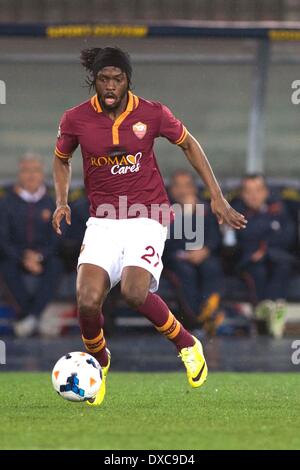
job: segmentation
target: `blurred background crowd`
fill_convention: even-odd
[[[300,192],[295,188],[269,183],[261,173],[246,174],[229,188],[229,181],[225,192],[232,205],[248,218],[248,227],[242,231],[236,231],[226,226],[220,226],[211,211],[207,191],[189,170],[179,169],[170,175],[167,186],[171,203],[188,204],[190,211],[188,217],[196,218],[197,204],[202,203],[204,207],[204,247],[187,251],[186,245],[190,240],[183,237],[177,240],[171,224],[164,254],[164,269],[159,293],[167,300],[188,327],[202,330],[211,335],[219,334],[238,335],[251,333],[251,323],[256,322],[257,330],[278,337],[283,335],[288,301],[300,302],[299,226]],[[89,203],[81,186],[70,190],[70,204],[72,211],[72,226],[64,225],[62,237],[58,237],[52,229],[51,220],[55,204],[53,188],[47,184],[42,158],[37,154],[27,153],[20,159],[16,180],[13,184],[1,188],[0,211],[0,279],[2,329],[19,336],[50,333],[40,319],[48,315],[56,325],[55,333],[67,333],[71,325],[76,325],[76,294],[75,290],[76,264],[89,213]],[[114,329],[119,321],[129,322],[136,317],[123,302],[116,287],[106,307],[110,330]]]
[[[207,192],[178,149],[162,139],[157,142],[155,151],[172,203],[191,204],[190,218],[196,217],[196,204],[204,203],[205,221],[205,241],[202,249],[190,251],[185,250],[185,240],[174,240],[171,228],[164,255],[164,268],[159,293],[188,327],[208,335],[241,335],[266,334],[277,337],[287,334],[298,334],[300,329],[299,209],[300,203],[299,160],[299,106],[291,100],[295,80],[299,80],[300,46],[300,10],[298,0],[125,0],[121,2],[116,0],[0,0],[0,80],[6,85],[6,104],[0,104],[0,335],[8,334],[17,336],[78,334],[75,295],[76,264],[88,216],[88,204],[83,187],[80,150],[76,151],[72,162],[73,178],[70,194],[72,225],[63,227],[63,237],[57,237],[51,227],[51,218],[55,204],[51,176],[52,153],[59,121],[63,111],[89,98],[84,72],[79,62],[79,51],[87,47],[117,45],[132,55],[134,93],[166,104],[202,144],[229,202],[248,217],[247,230],[237,232],[218,224],[211,211]],[[107,331],[112,333],[119,328],[144,327],[144,320],[128,309],[115,287],[105,306]],[[80,28],[67,31],[59,27],[78,23],[106,25],[108,32],[97,35],[84,35]],[[116,33],[115,24],[131,25],[134,29]],[[46,25],[57,26],[56,34],[50,35]],[[135,26],[142,27],[137,35]]]

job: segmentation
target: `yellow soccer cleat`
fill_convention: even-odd
[[[208,369],[205,358],[203,352],[203,348],[201,342],[197,338],[193,337],[195,340],[194,346],[184,348],[180,351],[179,356],[182,360],[186,368],[188,380],[190,384],[193,388],[200,387],[206,380],[208,373]]]
[[[100,406],[102,403],[104,399],[106,391],[106,380],[110,365],[111,359],[111,354],[109,350],[107,348],[108,358],[108,363],[106,367],[102,367],[102,382],[100,388],[95,397],[90,399],[86,401],[87,405],[92,406]]]

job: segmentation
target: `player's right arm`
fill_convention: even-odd
[[[71,210],[68,204],[68,196],[71,177],[71,164],[69,160],[63,161],[54,154],[53,169],[53,175],[56,197],[56,209],[53,215],[52,221],[52,225],[54,229],[57,234],[62,235],[61,229],[60,227],[61,221],[65,218],[68,225],[72,224],[71,223]]]
[[[62,234],[60,226],[62,220],[65,219],[69,226],[71,223],[71,210],[68,204],[68,197],[71,178],[71,157],[78,144],[76,135],[74,135],[70,121],[66,112],[61,119],[54,156],[53,167],[53,177],[56,196],[56,209],[53,215],[52,222],[52,226],[56,233],[60,235]]]

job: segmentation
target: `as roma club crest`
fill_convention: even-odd
[[[138,138],[141,139],[144,137],[147,131],[147,125],[141,122],[138,122],[132,126],[133,131]]]

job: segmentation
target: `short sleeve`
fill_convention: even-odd
[[[182,143],[185,139],[187,135],[188,131],[187,130],[180,120],[176,118],[167,106],[161,104],[162,110],[160,128],[159,135],[167,138],[170,142],[178,145]]]
[[[55,155],[60,158],[64,159],[68,159],[72,157],[72,153],[74,152],[78,145],[78,141],[77,136],[73,133],[67,113],[66,111],[62,117],[59,127],[58,131],[55,151]]]

